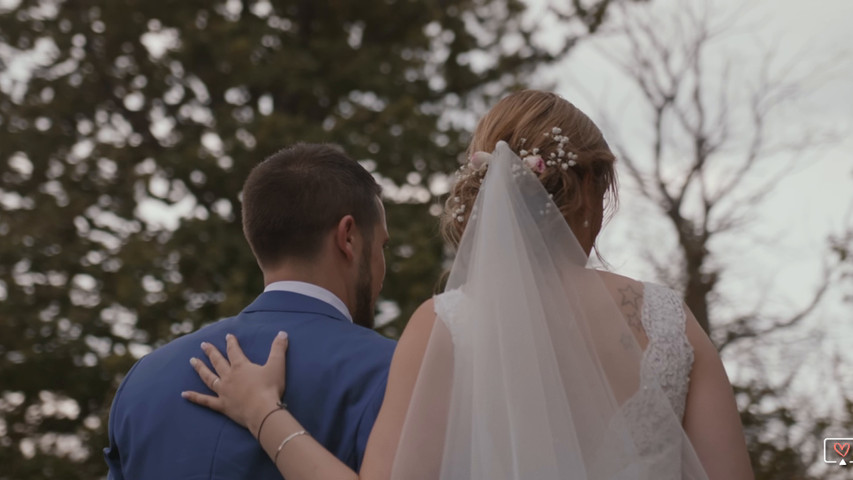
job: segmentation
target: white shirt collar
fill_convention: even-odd
[[[276,291],[283,291],[297,293],[317,299],[331,305],[339,311],[351,322],[353,321],[350,313],[343,301],[330,291],[322,287],[309,283],[297,281],[276,281],[266,286],[263,292]]]

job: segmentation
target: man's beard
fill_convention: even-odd
[[[353,320],[355,324],[373,329],[374,325],[374,301],[372,293],[372,272],[370,267],[371,251],[371,247],[367,244],[363,250],[362,259],[359,271],[356,287],[356,302],[354,316]]]

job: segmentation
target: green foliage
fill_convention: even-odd
[[[853,402],[845,398],[842,410],[833,414],[817,413],[812,399],[793,399],[786,385],[771,387],[759,379],[749,384],[734,387],[756,480],[824,479],[829,480],[849,478],[847,472],[839,467],[823,463],[823,439],[829,437],[849,437],[853,429]]]
[[[806,462],[798,450],[799,440],[793,438],[790,434],[798,422],[795,414],[780,397],[779,392],[766,386],[753,384],[745,386],[735,386],[735,394],[739,401],[739,408],[749,450],[750,459],[758,480],[778,480],[794,478],[805,478],[806,469],[812,464]],[[767,404],[776,404],[768,408]]]
[[[256,1],[144,0],[26,0],[0,3],[0,123],[0,455],[0,478],[96,478],[105,472],[102,456],[109,403],[122,376],[139,355],[203,324],[236,313],[261,291],[262,280],[240,231],[238,198],[242,183],[252,166],[278,149],[297,141],[340,143],[357,159],[370,160],[387,183],[419,192],[413,198],[396,197],[386,210],[393,239],[383,297],[397,303],[402,320],[432,293],[446,256],[438,236],[430,182],[455,169],[473,119],[496,97],[523,83],[534,67],[552,59],[549,53],[530,45],[530,34],[521,27],[521,0],[387,0],[368,3],[327,0]],[[170,208],[183,212],[178,224],[165,227],[152,220]],[[603,20],[603,10],[592,8],[579,22],[592,31]],[[400,321],[387,330],[399,333]]]

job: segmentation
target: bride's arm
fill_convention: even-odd
[[[690,439],[710,480],[724,479],[729,480],[754,479],[741,422],[731,386],[718,352],[687,307],[684,306],[687,317],[686,331],[688,339],[694,350],[694,362],[690,377],[690,384],[683,424],[685,431]]]
[[[360,479],[383,480],[390,479],[392,467],[399,443],[404,422],[424,356],[436,319],[433,300],[429,298],[414,313],[401,336],[392,359],[386,391],[381,408],[368,440],[361,469]]]
[[[432,299],[420,306],[408,323],[395,350],[382,407],[369,437],[360,474],[354,472],[309,435],[290,436],[304,429],[287,410],[275,410],[284,389],[284,352],[286,348],[286,338],[277,337],[272,347],[268,363],[262,366],[251,363],[243,354],[233,336],[228,337],[228,361],[214,347],[207,344],[203,346],[217,373],[212,373],[200,360],[192,363],[202,379],[218,396],[205,395],[195,392],[183,392],[183,396],[189,400],[222,413],[250,430],[276,465],[282,475],[289,480],[340,479],[354,480],[359,479],[382,480],[390,478],[391,469],[414,385],[435,320]],[[291,438],[280,451],[279,447],[286,438]],[[263,421],[259,439],[258,430]],[[214,385],[217,374],[220,380]]]

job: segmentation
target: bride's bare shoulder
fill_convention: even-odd
[[[641,348],[645,348],[648,342],[648,338],[642,322],[642,314],[644,295],[644,283],[622,275],[604,271],[595,271],[608,291],[614,303],[620,310]]]
[[[596,272],[613,297],[618,297],[619,295],[632,294],[642,295],[644,287],[643,282],[621,275],[612,272],[596,270]]]
[[[401,342],[413,337],[418,339],[416,343],[423,343],[429,336],[436,319],[436,315],[434,302],[434,298],[430,298],[426,300],[417,308],[408,321],[401,337]]]

